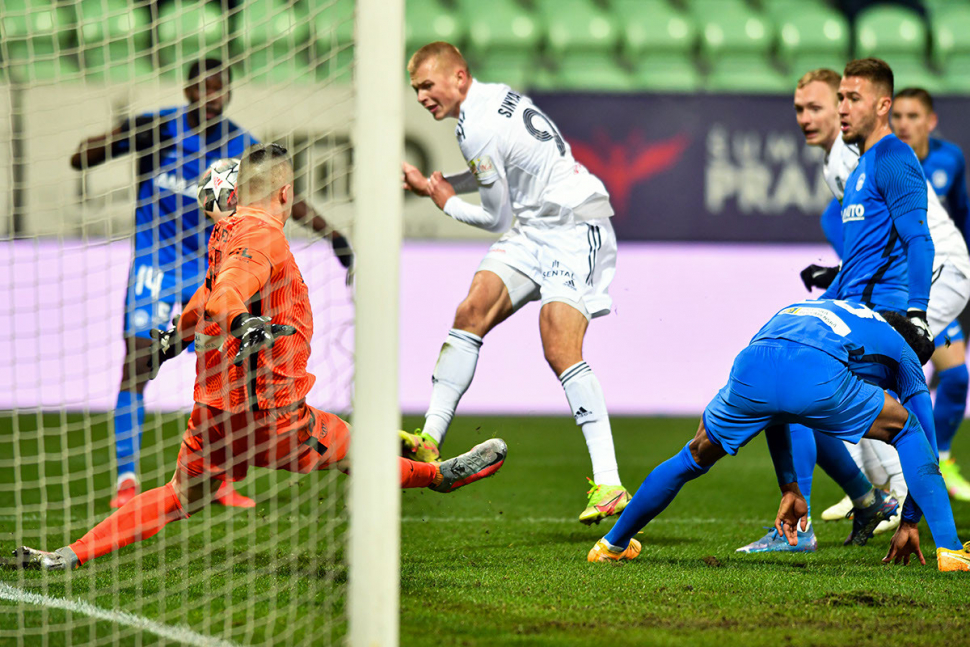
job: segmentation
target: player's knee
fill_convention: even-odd
[[[559,376],[569,368],[578,363],[583,361],[581,350],[570,345],[555,341],[553,342],[544,342],[543,347],[545,359],[557,376]]]
[[[727,453],[724,450],[710,439],[702,422],[699,427],[698,432],[688,445],[691,456],[695,463],[702,468],[707,468],[711,466]]]
[[[457,329],[467,331],[482,337],[487,329],[487,310],[471,298],[466,298],[458,307],[455,316],[453,327]]]

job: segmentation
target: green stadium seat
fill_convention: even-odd
[[[572,90],[585,88],[603,91],[623,91],[631,88],[629,73],[619,63],[616,56],[619,39],[619,31],[611,15],[589,0],[537,0],[538,13],[547,26],[547,51],[555,66],[554,77],[561,88]]]
[[[700,52],[703,58],[709,62],[720,61],[725,57],[740,56],[749,59],[754,55],[760,55],[767,58],[774,39],[773,25],[765,20],[760,14],[753,12],[745,3],[726,0],[720,10],[709,12],[697,17],[701,31]]]
[[[537,55],[544,36],[542,25],[531,11],[514,0],[495,0],[486,4],[476,0],[457,0],[457,11],[463,22],[469,26],[464,53],[472,66],[472,72],[475,77],[487,82],[503,82],[518,89],[524,89],[530,87],[538,66]]]
[[[701,78],[696,65],[691,57],[672,55],[662,55],[657,55],[641,57],[634,66],[631,80],[633,89],[645,91],[668,92],[695,92],[701,87]]]
[[[518,90],[524,90],[532,87],[532,82],[536,74],[537,62],[534,56],[512,52],[499,52],[480,59],[471,59],[470,63],[472,74],[475,78],[484,82],[495,83],[504,83]]]
[[[258,82],[284,83],[294,81],[314,81],[309,62],[311,45],[309,21],[283,0],[247,0],[237,17],[233,43],[234,50],[245,57],[246,74],[249,79]]]
[[[771,94],[793,92],[793,85],[786,76],[773,67],[768,59],[759,55],[736,55],[714,64],[704,84],[706,90],[718,92],[745,92]]]
[[[408,56],[422,46],[434,41],[446,41],[458,47],[462,46],[465,32],[464,24],[452,9],[443,6],[439,0],[407,0],[405,10],[405,39]]]
[[[79,48],[78,55],[82,70],[88,80],[124,82],[151,75],[153,70],[148,53],[151,40],[150,12],[147,5],[126,0],[82,0],[78,6],[77,36]]]
[[[763,0],[762,5],[765,18],[777,25],[787,19],[796,12],[825,11],[829,11],[833,10],[832,3],[825,0]]]
[[[692,18],[686,14],[675,10],[664,0],[615,0],[612,4],[614,20],[621,26],[621,49],[624,55],[631,63],[636,64],[641,57],[659,55],[676,55],[678,60],[692,55],[697,39],[697,28]]]
[[[778,31],[778,58],[787,66],[792,66],[795,59],[819,56],[841,59],[841,64],[836,69],[840,70],[850,58],[850,28],[848,22],[842,14],[832,9],[810,5],[797,8],[793,6],[789,12],[775,23]],[[798,68],[803,72],[808,70]]]
[[[57,5],[49,0],[0,0],[0,41],[3,45],[4,63],[11,81],[28,83],[58,80],[78,75],[78,66],[68,55],[73,46],[75,17],[72,8]]]
[[[966,4],[961,4],[946,10],[935,11],[931,16],[932,59],[937,66],[945,72],[950,71],[953,67],[952,62],[953,56],[962,57],[970,54],[970,1]]]
[[[946,90],[944,80],[928,67],[921,57],[888,56],[884,58],[893,70],[895,92],[907,87],[920,87],[932,93],[939,93]]]
[[[554,79],[558,89],[567,90],[581,90],[605,92],[625,92],[634,88],[630,73],[618,63],[616,56],[612,53],[601,53],[599,54],[589,54],[583,57],[568,57],[559,63],[554,72]]]
[[[858,15],[856,23],[855,54],[858,58],[872,56],[885,58],[893,54],[912,58],[925,58],[927,43],[927,32],[925,23],[919,14],[907,8],[887,5],[870,7]]]
[[[156,35],[160,71],[167,77],[175,77],[187,62],[201,58],[210,57],[217,58],[225,61],[229,59],[227,40],[228,27],[226,18],[219,4],[212,2],[198,2],[191,0],[175,0],[160,7],[156,29]]]
[[[314,27],[314,46],[311,59],[311,66],[314,71],[317,82],[326,84],[331,82],[348,83],[352,80],[354,57],[354,22],[355,0],[320,0],[315,4],[311,3],[309,10],[309,17]]]
[[[844,56],[834,55],[823,53],[797,54],[790,61],[787,67],[788,71],[787,77],[791,83],[790,87],[793,92],[798,80],[807,72],[821,68],[827,68],[841,74],[845,66],[849,59]]]

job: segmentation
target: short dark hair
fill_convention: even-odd
[[[244,153],[244,158],[254,165],[258,165],[268,161],[282,158],[288,160],[288,152],[286,148],[279,144],[271,142],[264,144],[256,144],[248,148]]]
[[[889,96],[892,97],[894,89],[894,76],[891,68],[884,60],[876,58],[866,58],[853,60],[847,64],[843,72],[843,78],[848,77],[859,77],[867,79],[874,84],[883,86]]]
[[[216,73],[221,72],[225,74],[228,83],[232,83],[232,74],[230,66],[224,64],[221,60],[212,58],[201,59],[194,61],[189,68],[188,73],[187,82],[191,84],[197,81],[203,72],[212,72]]]
[[[896,99],[903,98],[913,98],[919,100],[929,112],[934,112],[934,106],[932,97],[928,91],[923,88],[917,87],[908,87],[899,91],[895,97]]]
[[[933,340],[929,339],[905,316],[897,312],[889,311],[879,313],[883,318],[899,333],[916,354],[921,364],[925,364],[930,358],[936,349]]]

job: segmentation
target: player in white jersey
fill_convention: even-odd
[[[935,250],[932,285],[927,313],[928,324],[934,338],[943,333],[965,307],[970,297],[970,258],[965,241],[930,184],[927,195],[927,219]],[[857,147],[845,143],[839,133],[839,117],[836,109],[839,74],[831,70],[816,70],[805,75],[796,94],[796,110],[800,105],[799,121],[808,144],[818,146],[826,152],[823,172],[825,181],[838,201],[842,199],[846,180],[858,164],[859,152]],[[850,453],[872,482],[886,486],[900,498],[905,496],[908,489],[903,478],[898,456],[891,446],[864,440],[857,445],[846,444]],[[827,287],[838,268],[824,268],[812,265],[802,273],[807,286]],[[826,520],[844,519],[851,508],[851,502],[845,499],[825,510],[821,517]],[[935,370],[945,370],[953,365],[953,357],[948,348],[940,346],[932,357]],[[838,229],[838,222],[827,226],[825,219],[833,216],[834,203],[823,217],[823,225],[837,251],[841,250],[837,234],[833,236],[829,231]],[[889,530],[893,525],[888,522],[876,531]],[[818,110],[818,105],[831,108]]]
[[[459,401],[471,383],[484,335],[530,301],[541,300],[540,333],[546,360],[561,381],[573,417],[582,430],[592,459],[593,479],[586,507],[578,520],[589,525],[621,511],[630,498],[619,477],[609,419],[601,386],[581,354],[589,320],[610,313],[612,302],[607,290],[615,272],[616,240],[609,218],[614,214],[603,183],[577,162],[553,123],[527,97],[502,84],[486,84],[472,78],[467,63],[454,45],[436,41],[417,50],[407,67],[418,100],[436,119],[457,118],[456,136],[469,170],[447,178],[437,171],[427,178],[414,166],[404,163],[404,188],[431,198],[447,215],[463,223],[504,235],[491,247],[474,276],[468,295],[457,309],[454,323],[434,368],[432,394],[422,433],[402,434],[404,454],[420,460],[435,460]],[[483,206],[470,205],[455,194],[478,192]]]

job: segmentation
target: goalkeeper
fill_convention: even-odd
[[[335,467],[344,471],[351,431],[341,418],[306,405],[304,398],[316,379],[306,371],[313,326],[307,289],[284,236],[283,225],[290,214],[293,199],[292,170],[285,148],[271,144],[251,146],[241,159],[238,186],[240,202],[236,215],[216,223],[209,245],[209,265],[204,285],[195,293],[175,329],[158,336],[158,352],[153,353],[153,368],[173,355],[194,336],[198,372],[194,389],[195,404],[181,447],[174,476],[167,485],[142,492],[71,545],[50,553],[24,547],[18,551],[18,565],[53,570],[71,569],[128,544],[151,537],[170,521],[188,517],[211,501],[216,488],[224,482],[243,479],[251,465],[302,473]],[[399,459],[402,488],[428,487],[440,492],[449,492],[497,472],[504,460],[507,448],[501,439],[491,439],[462,455],[439,464]]]
[[[147,361],[151,330],[167,327],[175,301],[184,306],[201,283],[205,273],[205,248],[212,230],[196,204],[197,180],[217,159],[239,157],[255,138],[223,115],[230,98],[231,70],[219,60],[206,59],[190,65],[185,93],[189,105],[136,116],[107,134],[83,141],[70,163],[79,171],[102,164],[109,159],[131,152],[137,156],[138,181],[133,260],[129,276],[124,328],[126,355],[114,416],[115,443],[118,474],[115,498],[111,502],[112,508],[118,508],[138,493],[137,464],[145,413],[143,392],[148,379]],[[315,231],[328,233],[341,264],[349,268],[353,260],[347,241],[335,231],[302,200],[293,204],[293,218],[307,222]],[[219,503],[249,508],[255,504],[226,485],[216,498]]]

